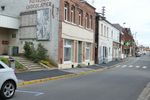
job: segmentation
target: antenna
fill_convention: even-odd
[[[102,9],[102,17],[105,17],[105,10],[106,12],[105,8],[107,7],[103,6]]]

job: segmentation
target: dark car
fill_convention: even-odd
[[[141,53],[140,52],[136,52],[135,55],[136,57],[140,57],[141,55]]]

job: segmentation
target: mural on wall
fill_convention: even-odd
[[[47,8],[47,9],[38,10],[37,13],[37,40],[49,40],[50,38],[50,9]]]

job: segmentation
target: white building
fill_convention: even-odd
[[[111,34],[113,39],[113,43],[112,54],[113,60],[115,60],[119,59],[121,55],[120,42],[120,31],[116,28],[113,26],[111,28]]]
[[[97,22],[98,20],[97,25],[97,30],[98,38],[97,45],[98,51],[97,49],[98,54],[98,58],[96,59],[98,59],[98,63],[106,63],[112,61],[112,54],[113,42],[112,31],[112,27],[113,27],[111,23],[109,22],[103,17],[99,15],[97,17]]]

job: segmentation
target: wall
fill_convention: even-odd
[[[0,0],[0,14],[9,16],[14,17],[19,17],[20,13],[21,12],[25,10],[26,8],[26,6],[28,2],[28,0]],[[1,6],[5,6],[5,10],[3,11],[2,12]]]
[[[75,40],[84,41],[89,42],[93,42],[94,40],[94,34],[93,36],[94,32],[95,31],[87,30],[81,27],[68,24],[64,22],[62,24],[62,38],[70,39]]]
[[[1,28],[0,29],[0,55],[3,54],[8,54],[8,45],[6,45],[2,44],[2,41],[9,41],[8,34],[9,36],[9,33],[7,29]]]
[[[112,61],[112,54],[113,42],[113,38],[111,34],[112,25],[106,21],[104,20],[99,20],[99,41],[98,45],[99,43],[98,49],[98,53],[99,63],[102,63],[103,61],[103,53],[104,55],[103,47],[107,47],[107,51],[108,57],[105,59],[107,59],[107,63],[108,62]],[[106,26],[106,30],[105,31],[107,32],[104,33],[104,26]],[[101,30],[102,28],[103,30],[103,34],[101,31]],[[101,26],[101,24],[103,24],[103,28]],[[108,31],[107,29],[108,27]]]
[[[39,11],[41,9],[46,9],[44,8],[37,9],[31,10],[33,9],[29,10],[25,10],[27,11],[21,13],[21,27],[19,31],[21,43],[20,41],[20,51],[18,52],[22,53],[24,52],[23,47],[23,46],[25,42],[25,41],[29,41],[34,43],[37,46],[38,43],[41,43],[48,51],[48,55],[51,60],[56,64],[57,64],[58,60],[58,33],[59,17],[59,2],[61,1],[57,0],[50,0],[51,4],[52,5],[47,8],[50,10],[50,21],[48,22],[50,25],[50,29],[49,34],[50,38],[46,40],[38,40],[37,35],[37,11]]]

